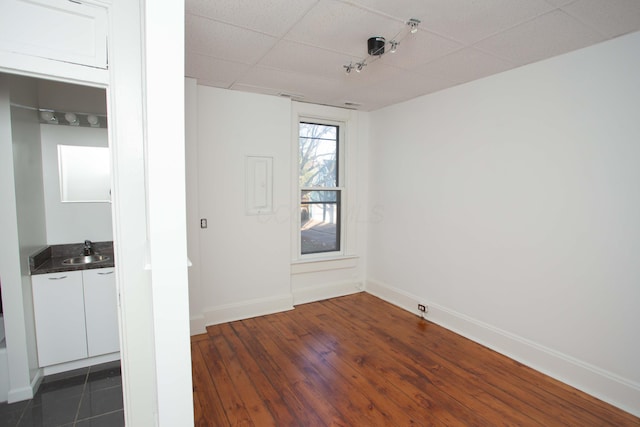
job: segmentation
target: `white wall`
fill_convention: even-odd
[[[432,319],[634,413],[640,415],[640,341],[638,337],[640,289],[640,166],[640,79],[640,32],[378,111],[371,116],[372,158],[370,181],[371,208],[380,214],[369,226],[369,290],[414,311],[418,301],[430,304]]]
[[[199,270],[204,323],[209,324],[289,309],[292,305],[289,271],[290,147],[290,101],[286,99],[197,86],[197,142],[198,200],[199,218],[207,218],[208,229],[197,229],[200,245],[200,265],[192,267]],[[245,156],[265,156],[273,158],[273,198],[274,214],[245,215]],[[188,164],[187,169],[193,168],[194,164]],[[199,314],[192,312],[192,319]]]
[[[187,129],[187,206],[189,249],[193,266],[190,270],[190,309],[192,334],[204,332],[207,325],[291,309],[293,305],[360,291],[364,288],[364,261],[366,222],[366,193],[368,114],[337,108],[292,102],[284,98],[199,86],[191,79],[186,80]],[[344,205],[349,213],[345,219],[345,256],[338,260],[310,262],[297,260],[295,253],[299,236],[297,219],[299,212],[297,193],[297,122],[299,116],[348,122],[344,158],[347,163]],[[246,156],[273,157],[273,212],[248,216],[245,208],[246,180]],[[208,229],[200,229],[200,218],[208,219]]]
[[[290,141],[292,151],[291,180],[291,202],[293,215],[290,222],[291,248],[291,286],[295,305],[362,291],[364,286],[367,208],[366,202],[367,192],[368,153],[367,149],[369,121],[368,114],[352,110],[304,103],[294,102],[292,114],[292,133]],[[297,204],[299,199],[298,191],[299,169],[297,156],[299,151],[298,144],[299,131],[298,124],[300,120],[313,120],[315,119],[344,123],[344,142],[339,156],[344,165],[344,172],[340,185],[344,188],[342,200],[343,217],[341,243],[342,256],[338,259],[332,258],[324,261],[320,255],[317,259],[306,259],[300,256],[299,208]]]
[[[40,127],[37,112],[33,110],[13,107],[11,111],[11,127],[13,139],[14,171],[15,178],[17,219],[20,254],[21,283],[23,299],[24,318],[29,366],[29,378],[33,381],[39,373],[37,354],[30,271],[28,262],[29,256],[46,245],[45,213],[44,204],[42,170],[42,156],[40,140]]]
[[[155,147],[171,141],[181,149],[184,128],[182,120],[166,122],[166,111],[180,113],[183,106],[181,92],[175,89],[182,86],[182,63],[178,61],[166,72],[166,57],[183,58],[184,2],[150,2],[123,0],[114,0],[103,4],[109,9],[108,30],[109,69],[105,70],[7,51],[0,52],[0,70],[108,88],[109,135],[112,158],[113,185],[114,238],[119,305],[125,415],[126,425],[188,425],[193,422],[192,403],[183,386],[190,383],[189,362],[182,357],[188,353],[188,337],[186,305],[187,287],[186,280],[177,282],[173,273],[187,270],[184,264],[166,263],[152,274],[147,270],[149,253],[176,259],[185,259],[184,241],[184,221],[174,220],[164,236],[152,239],[164,230],[156,228],[158,217],[162,218],[166,201],[155,196],[165,181],[176,178],[166,198],[175,204],[169,213],[183,208],[184,201],[176,187],[183,187],[184,171],[181,166],[163,171],[163,157],[150,159],[145,158],[145,146],[148,141]],[[14,203],[3,203],[11,183],[12,166],[4,155],[9,126],[0,126],[0,195],[3,201],[0,205],[0,271],[3,281],[20,267],[16,247],[17,233]],[[177,352],[158,347],[153,336],[160,336],[162,345],[176,342],[181,347]],[[6,123],[3,108],[4,86],[0,78],[0,125]],[[55,32],[55,27],[45,22],[38,22],[44,32]],[[181,227],[182,235],[176,245],[166,243],[166,239],[179,235]],[[162,101],[149,110],[145,110],[144,104],[156,102],[159,97]],[[165,308],[178,301],[179,308],[169,313]],[[153,82],[147,82],[144,69],[151,70]],[[147,184],[155,190],[147,201]],[[171,400],[159,411],[157,402]],[[156,364],[156,352],[162,352],[160,364]],[[178,386],[170,380],[181,374]],[[154,135],[153,141],[145,140],[145,133]],[[152,44],[147,55],[147,42]],[[165,365],[167,360],[172,362],[170,368]],[[140,16],[144,5],[145,16]],[[151,166],[147,175],[147,163]],[[154,225],[148,215],[153,216]]]
[[[29,353],[30,343],[33,338],[33,331],[29,331],[27,326],[25,308],[30,301],[26,300],[30,294],[24,295],[21,262],[21,243],[19,239],[18,220],[18,203],[16,193],[16,176],[14,172],[13,138],[10,99],[10,86],[8,77],[0,74],[0,236],[0,279],[2,290],[9,378],[8,393],[7,398],[9,402],[30,398],[33,394],[30,362],[34,359]]]
[[[188,255],[191,265],[188,272],[189,290],[189,305],[191,334],[197,334],[205,331],[205,325],[200,277],[200,214],[198,202],[199,197],[198,172],[198,97],[196,79],[185,78],[185,162],[187,166],[185,175],[186,185],[186,203],[187,215]]]
[[[110,203],[102,202],[61,203],[60,191],[57,144],[68,145],[108,147],[107,130],[102,128],[77,127],[62,125],[53,125],[41,124],[40,129],[42,149],[42,166],[44,185],[44,193],[46,216],[47,244],[55,244],[78,243],[88,239],[94,241],[112,241],[112,228],[111,207]]]

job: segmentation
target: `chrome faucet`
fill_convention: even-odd
[[[90,256],[94,254],[93,244],[90,240],[86,240],[84,241],[84,245],[83,252],[84,256]]]

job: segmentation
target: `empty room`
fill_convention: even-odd
[[[119,347],[112,353],[123,398],[113,425],[211,426],[564,425],[640,425],[640,125],[640,2],[633,0],[191,0],[168,2],[117,0],[60,1],[50,8],[26,0],[7,0],[7,12],[0,34],[0,111],[3,182],[0,272],[4,336],[0,338],[0,384],[7,384],[0,410],[22,425],[49,374],[67,369],[41,365],[29,275],[22,272],[29,251],[55,242],[24,240],[26,198],[18,185],[27,174],[14,136],[20,132],[11,114],[22,102],[16,82],[32,78],[100,90],[110,159],[109,224],[117,305]],[[64,11],[70,48],[49,47],[43,34],[61,29],[47,15]],[[91,425],[77,405],[72,422],[34,425]],[[32,11],[38,31],[14,17]],[[77,5],[96,13],[88,20],[74,10]]]

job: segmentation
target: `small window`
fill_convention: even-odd
[[[341,185],[339,147],[340,126],[317,123],[299,122],[299,183],[300,205],[300,246],[302,255],[314,254],[330,252],[339,252],[341,248],[341,208],[342,190]]]

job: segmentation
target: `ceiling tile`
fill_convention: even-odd
[[[417,74],[425,74],[430,76],[439,75],[445,76],[456,83],[463,83],[495,74],[514,68],[516,64],[506,61],[473,48],[465,48],[430,63],[414,68],[412,71]]]
[[[460,42],[468,44],[476,42],[519,23],[524,22],[553,9],[551,5],[544,0],[483,0],[479,1],[461,0],[396,0],[392,1],[384,0],[352,0],[358,4],[383,11],[393,16],[402,16],[406,19],[413,17],[421,20],[420,29],[432,31],[437,34],[444,35]]]
[[[244,73],[249,69],[248,65],[222,60],[194,53],[187,52],[185,63],[185,75],[188,77],[193,77],[197,79],[199,84],[228,88]]]
[[[186,29],[185,40],[188,51],[237,62],[248,64],[254,64],[274,46],[277,40],[276,38],[252,31],[193,15],[186,14]]]
[[[428,32],[420,31],[415,34],[409,34],[400,40],[396,53],[392,54],[386,54],[382,57],[391,65],[406,69],[412,68],[417,65],[435,60],[463,47],[464,45]]]
[[[521,65],[533,62],[597,43],[604,39],[599,33],[560,10],[557,10],[539,17],[531,21],[508,30],[480,42],[475,45],[479,49],[514,62]]]
[[[393,77],[383,81],[367,86],[360,87],[349,90],[344,93],[344,99],[361,104],[362,104],[361,110],[371,111],[382,107],[430,93],[452,86],[455,83],[446,76],[439,75],[434,73],[430,75],[424,73],[420,75],[405,71],[401,71]]]
[[[318,0],[189,0],[185,0],[186,12],[221,21],[268,34],[281,38]]]
[[[309,100],[324,99],[332,93],[338,93],[345,90],[348,86],[349,82],[348,77],[345,73],[338,73],[334,79],[328,79],[302,73],[289,72],[261,67],[254,67],[239,79],[232,88],[238,88],[244,86],[249,86],[269,89],[273,89],[276,94],[280,92],[303,95],[305,100]]]
[[[310,46],[283,40],[278,43],[257,65],[286,70],[314,75],[328,75],[329,77],[340,74],[344,72],[343,65],[349,64],[351,60],[350,56]]]
[[[640,30],[640,0],[186,0],[186,74],[197,79],[199,84],[277,95],[282,92],[304,95],[303,101],[340,106],[346,101],[361,103],[360,110],[371,110],[594,44],[633,31]],[[372,58],[367,52],[367,39],[374,36],[400,40],[397,53]],[[343,65],[364,60],[368,63],[362,73],[345,74]],[[422,21],[416,34],[409,34],[406,20],[416,18]]]
[[[544,0],[548,3],[554,7],[561,7],[574,2],[577,0]]]
[[[579,0],[563,8],[568,13],[596,29],[609,37],[613,37],[635,31],[640,27],[640,1],[636,0]]]
[[[288,40],[315,46],[353,56],[354,59],[361,59],[367,56],[367,39],[375,36],[392,37],[404,28],[405,24],[396,20],[384,17],[352,5],[333,0],[323,0],[306,15],[285,37]]]

